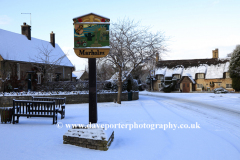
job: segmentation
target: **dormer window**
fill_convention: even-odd
[[[163,75],[158,75],[156,76],[157,80],[163,80]]]
[[[230,76],[229,72],[226,72],[226,78],[230,78]]]
[[[180,74],[175,74],[173,77],[173,79],[180,79]]]
[[[204,73],[198,73],[198,79],[204,79]]]

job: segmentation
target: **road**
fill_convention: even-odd
[[[240,107],[236,107],[240,101],[240,99],[233,99],[231,96],[227,97],[223,97],[226,95],[216,95],[220,98],[218,99],[211,98],[215,95],[213,94],[202,94],[204,95],[196,94],[189,94],[186,96],[181,96],[181,93],[175,94],[159,93],[155,93],[151,94],[146,92],[142,93],[140,91],[140,99],[150,99],[155,102],[164,107],[179,115],[189,117],[190,114],[194,120],[196,119],[206,123],[210,123],[212,125],[216,127],[220,130],[224,130],[239,138],[240,138]],[[230,101],[233,102],[234,103],[230,103]]]

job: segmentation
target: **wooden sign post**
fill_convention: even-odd
[[[74,28],[74,51],[76,55],[82,58],[88,58],[89,72],[89,123],[97,123],[98,118],[97,117],[97,95],[96,88],[97,90],[96,79],[96,58],[99,58],[104,57],[108,55],[110,49],[109,44],[109,31],[110,19],[93,13],[90,13],[85,15],[74,18],[73,17],[74,24],[73,22]]]

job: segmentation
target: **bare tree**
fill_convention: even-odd
[[[101,81],[104,81],[110,79],[115,72],[114,68],[109,64],[107,63],[101,63],[101,59],[97,59],[97,79]]]
[[[44,80],[49,80],[51,78],[52,74],[47,74],[49,73],[53,73],[60,65],[62,61],[66,56],[66,54],[62,55],[57,55],[53,54],[53,48],[51,47],[42,45],[40,48],[39,45],[36,49],[38,50],[38,54],[33,58],[30,58],[32,62],[33,61],[32,65],[37,68],[38,72],[40,72],[42,75]]]
[[[111,63],[115,67],[119,74],[118,81],[118,94],[117,103],[121,104],[122,83],[127,79],[122,77],[122,72],[128,70],[128,74],[140,66],[155,58],[157,54],[160,56],[166,49],[165,43],[166,39],[163,33],[159,32],[155,33],[150,32],[150,28],[141,26],[139,22],[134,22],[134,20],[124,19],[117,23],[113,23],[111,27],[110,38],[110,48],[111,46],[110,52],[103,60]],[[128,77],[125,74],[124,77]]]

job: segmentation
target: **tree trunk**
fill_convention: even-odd
[[[120,104],[121,104],[121,100],[122,90],[122,70],[123,69],[119,68],[119,72],[118,83],[118,92],[117,103]]]

